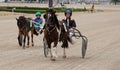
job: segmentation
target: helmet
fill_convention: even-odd
[[[35,15],[37,16],[41,16],[41,12],[36,12]]]
[[[66,9],[64,13],[65,13],[65,17],[66,15],[66,13],[70,13],[70,16],[72,16],[72,10],[68,9]]]

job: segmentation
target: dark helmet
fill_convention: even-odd
[[[66,9],[64,13],[65,13],[65,17],[66,15],[66,13],[70,13],[70,16],[72,16],[72,10],[68,9]]]

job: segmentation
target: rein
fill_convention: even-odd
[[[47,28],[47,30],[49,33],[53,32],[56,28],[56,26],[50,30]]]
[[[49,34],[55,30],[56,28],[56,26],[54,25],[48,25],[50,26],[46,26],[46,28],[49,33]],[[49,31],[49,27],[54,27],[50,30]],[[48,24],[49,22],[48,23],[49,18],[48,17],[47,22]],[[54,17],[54,15],[53,17],[52,19],[55,20],[53,19]],[[54,22],[55,21],[53,21],[53,22]]]

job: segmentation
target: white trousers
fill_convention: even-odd
[[[69,37],[72,37],[74,34],[74,30],[75,29],[71,28],[69,30]]]

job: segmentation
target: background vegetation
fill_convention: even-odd
[[[7,11],[12,12],[12,9],[15,8],[14,10],[15,12],[26,13],[34,13],[38,11],[43,12],[41,13],[45,13],[47,8],[43,8],[29,7],[11,7],[1,6],[0,9],[0,11]],[[74,9],[72,8],[68,8],[75,12],[80,12],[87,11],[87,9],[78,8]],[[53,8],[57,11],[55,12],[63,12],[67,9],[65,8]]]

